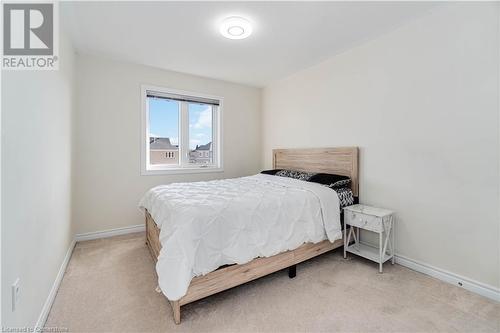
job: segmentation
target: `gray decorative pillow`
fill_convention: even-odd
[[[310,177],[314,175],[315,173],[304,172],[291,170],[283,170],[279,171],[275,174],[276,176],[287,177],[305,181],[308,181]]]

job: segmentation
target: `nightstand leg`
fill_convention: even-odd
[[[346,256],[346,249],[348,245],[347,240],[347,235],[346,231],[347,227],[347,225],[344,221],[344,228],[343,232],[344,238],[344,246],[343,253],[344,259],[348,258]]]
[[[391,262],[394,266],[395,260],[395,245],[394,238],[395,240],[394,232],[395,234],[394,225],[394,218],[392,215],[391,220],[391,247],[392,257]]]
[[[358,226],[356,229],[356,240],[357,248],[359,251],[360,243],[360,229]]]
[[[379,273],[382,273],[383,257],[383,233],[379,233]]]

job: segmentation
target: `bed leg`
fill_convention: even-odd
[[[175,324],[180,324],[181,320],[180,306],[179,301],[170,301],[173,311],[173,315]]]
[[[289,278],[293,278],[296,277],[296,265],[295,265],[288,267],[288,274]]]

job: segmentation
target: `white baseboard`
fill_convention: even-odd
[[[140,232],[145,232],[145,224],[140,224],[142,225],[137,225],[119,228],[93,232],[77,234],[75,235],[75,239],[77,242],[80,241],[92,240],[96,239],[105,238],[133,233]]]
[[[500,289],[456,274],[432,266],[397,254],[394,261],[398,264],[421,273],[431,276],[440,280],[465,289],[493,300],[500,302]]]
[[[51,308],[62,280],[76,243],[73,239],[68,249],[57,275],[50,292],[45,302],[41,312],[37,321],[35,325],[35,330],[43,328],[45,324]]]

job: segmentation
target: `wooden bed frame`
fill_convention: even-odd
[[[181,314],[180,310],[181,306],[234,287],[286,268],[290,268],[289,277],[295,277],[295,265],[319,255],[343,246],[343,238],[332,243],[327,240],[315,244],[306,243],[294,250],[288,251],[269,257],[257,258],[245,264],[238,264],[222,267],[205,275],[193,278],[188,289],[187,294],[177,301],[170,301],[173,311],[174,322],[180,324]],[[302,171],[332,173],[349,176],[351,180],[351,186],[354,196],[358,197],[358,147],[341,147],[336,148],[288,149],[273,149],[273,169],[290,169]],[[157,261],[161,248],[159,237],[159,229],[147,210],[145,215],[146,231],[146,243],[155,262]]]

